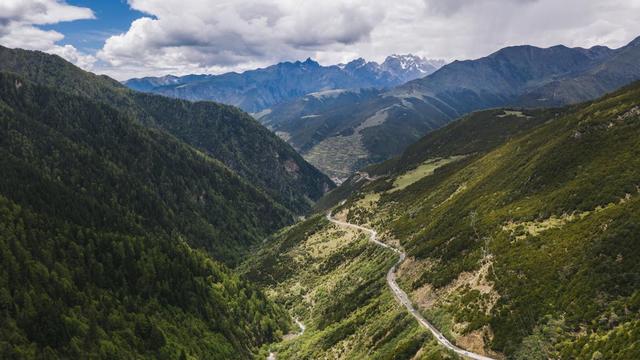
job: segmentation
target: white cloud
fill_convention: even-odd
[[[138,66],[151,72],[164,71],[182,73],[196,69],[207,71],[253,66],[287,58],[296,58],[315,53],[328,47],[347,46],[366,41],[370,33],[385,15],[379,6],[368,6],[364,1],[343,1],[303,2],[295,0],[275,1],[270,0],[232,1],[179,0],[131,0],[130,7],[153,16],[136,19],[127,32],[108,39],[98,57],[114,66]]]
[[[217,72],[250,68],[290,59],[301,59],[310,56],[324,63],[336,63],[362,56],[377,61],[392,53],[413,53],[432,58],[473,58],[486,55],[504,46],[523,44],[550,46],[561,43],[570,46],[587,46],[602,44],[614,47],[620,46],[640,34],[640,0],[450,0],[406,0],[393,2],[370,0],[335,0],[313,1],[287,0],[213,1],[203,0],[129,0],[130,7],[149,15],[133,22],[129,30],[108,40],[97,56],[117,69],[105,71],[122,79],[124,74],[155,75],[170,73]]]
[[[0,5],[0,45],[12,48],[20,48],[45,51],[56,54],[86,69],[90,69],[96,60],[94,56],[82,53],[72,46],[57,44],[65,37],[61,33],[51,30],[41,30],[37,25],[55,24],[60,22],[95,18],[91,9],[68,5],[64,1],[50,0],[1,0]]]
[[[56,53],[84,67],[122,79],[136,76],[197,73],[218,73],[266,66],[279,61],[313,58],[325,64],[343,62],[359,57],[379,61],[390,53],[412,53],[430,58],[459,59],[480,57],[506,46],[524,44],[547,46],[559,44],[587,47],[599,44],[615,47],[621,46],[640,34],[640,0],[404,0],[400,1],[370,0],[128,0],[128,6],[146,15],[134,21],[124,33],[109,37],[95,56],[81,53],[71,46],[62,46],[63,35],[53,31],[41,30],[38,25],[93,17],[92,10],[69,5],[59,0],[0,0],[0,45],[43,50]]]

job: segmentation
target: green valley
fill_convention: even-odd
[[[394,299],[385,282],[385,273],[397,260],[393,252],[381,248],[369,242],[368,234],[329,223],[323,215],[317,215],[291,228],[287,228],[272,236],[251,261],[243,266],[247,278],[265,287],[268,295],[277,302],[282,304],[306,325],[306,331],[300,336],[271,347],[281,359],[354,358],[393,359],[410,359],[422,347],[420,359],[439,359],[456,357],[439,348],[436,342]]]
[[[423,0],[391,2],[361,0],[309,2],[274,0],[243,1],[161,0],[94,1],[78,0],[1,0],[0,5],[0,360],[134,359],[202,360],[640,360],[640,0],[595,1],[514,0],[464,1]]]
[[[640,254],[637,242],[639,168],[640,84],[635,84],[596,101],[557,110],[514,111],[492,110],[471,115],[423,138],[398,158],[368,169],[368,175],[357,174],[327,197],[333,198],[319,209],[336,204],[335,212],[344,220],[376,229],[383,241],[406,249],[408,257],[397,270],[398,282],[418,310],[457,346],[492,357],[521,359],[574,358],[632,359],[639,356],[638,330]],[[385,271],[394,263],[395,255],[365,242],[366,238],[328,223],[319,215],[274,236],[248,264],[248,276],[263,285],[272,298],[308,323],[308,329],[302,337],[279,345],[280,358],[314,358],[321,347],[335,358],[392,356],[376,345],[381,332],[392,347],[416,338],[405,358],[440,358],[444,349],[418,328],[416,321],[395,302],[384,282]],[[396,309],[367,314],[368,309],[385,305]],[[419,331],[401,339],[386,338],[403,331]],[[472,134],[472,128],[480,128],[472,142],[456,133]],[[400,317],[380,321],[383,313]],[[343,286],[344,277],[352,286]],[[403,321],[402,329],[394,330]]]

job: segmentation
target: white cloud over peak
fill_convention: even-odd
[[[640,34],[640,0],[441,0],[406,0],[393,2],[372,0],[326,0],[322,1],[286,0],[213,1],[203,0],[129,0],[130,7],[149,15],[133,22],[127,32],[108,39],[97,57],[115,67],[122,67],[129,74],[148,75],[198,73],[212,73],[253,68],[285,60],[303,59],[309,56],[323,63],[343,62],[360,56],[379,61],[390,53],[414,53],[431,58],[459,59],[484,56],[504,46],[523,44],[546,46],[561,44],[584,47],[599,44],[615,47],[623,45]],[[121,78],[126,77],[117,70],[109,73]]]
[[[84,68],[90,69],[96,60],[94,56],[80,52],[74,47],[70,45],[62,45],[58,44],[65,36],[57,31],[39,29],[37,25],[55,24],[61,22],[95,18],[91,9],[69,5],[62,1],[52,0],[1,0],[0,5],[0,45],[12,48],[20,48],[43,51],[56,54]]]
[[[133,0],[128,3],[132,8],[151,15],[134,21],[127,32],[108,39],[98,55],[100,59],[116,66],[125,64],[177,72],[187,69],[198,68],[205,71],[217,68],[231,68],[256,64],[263,64],[280,59],[301,57],[328,48],[346,46],[366,40],[371,32],[384,16],[384,12],[378,7],[367,6],[366,1],[328,1],[316,2],[291,0],[277,1],[270,0],[232,1],[180,0]]]
[[[57,53],[81,66],[121,79],[152,75],[199,73],[217,73],[250,69],[269,65],[280,61],[313,58],[324,64],[333,64],[363,57],[369,60],[382,61],[387,55],[412,53],[429,58],[441,58],[449,60],[481,57],[506,46],[525,44],[545,47],[559,44],[587,47],[595,45],[622,46],[640,34],[640,0],[404,0],[400,1],[368,0],[128,0],[129,7],[146,15],[133,21],[126,31],[108,38],[97,54],[83,54],[71,46],[63,46],[63,34],[39,29],[39,25],[94,17],[91,10],[66,4],[61,0],[0,0],[0,45],[42,50]]]

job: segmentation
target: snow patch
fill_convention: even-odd
[[[311,93],[307,95],[309,96],[321,100],[329,98],[333,98],[337,97],[342,94],[347,92],[350,90],[342,89],[330,89],[332,90],[327,90]]]
[[[270,114],[273,111],[270,109],[265,109],[261,111],[256,113],[252,113],[251,115],[257,120],[259,120],[264,117]]]

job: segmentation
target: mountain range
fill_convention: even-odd
[[[380,64],[359,58],[346,64],[323,66],[309,58],[305,61],[284,62],[264,68],[237,73],[233,72],[219,75],[198,75],[151,77],[131,79],[123,83],[131,89],[191,100],[210,100],[239,107],[247,112],[259,112],[276,104],[314,92],[336,89],[389,88],[432,73],[445,63],[438,60],[428,60],[411,54],[389,56]]]
[[[598,46],[588,49],[559,46],[544,48],[529,46],[515,46],[502,49],[486,57],[475,60],[457,61],[444,66],[432,74],[385,91],[347,91],[312,94],[277,105],[255,116],[295,147],[305,158],[336,180],[343,179],[362,166],[384,160],[399,154],[410,144],[429,131],[436,129],[456,118],[472,111],[501,106],[551,107],[574,103],[595,98],[640,78],[640,37],[622,48],[614,49]],[[342,151],[326,151],[337,148]]]

